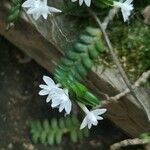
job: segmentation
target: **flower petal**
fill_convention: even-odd
[[[84,0],[79,0],[79,5],[81,6],[83,4]]]
[[[129,11],[125,9],[121,9],[121,10],[123,17],[124,22],[128,21],[130,15],[130,11]]]
[[[48,15],[48,13],[42,13],[43,18],[46,19],[47,19]]]
[[[89,129],[93,126],[92,125],[89,121],[88,125],[88,129]]]
[[[85,3],[89,8],[91,4],[91,0],[85,0]]]
[[[49,12],[52,13],[57,13],[62,12],[62,11],[53,7],[47,7],[49,8]]]
[[[91,124],[96,125],[98,124],[97,118],[94,116],[94,118],[89,118],[93,116],[90,116],[92,115],[88,116],[88,124],[89,124],[93,125]],[[90,113],[91,113],[91,112],[90,111]]]
[[[35,6],[34,5],[34,1],[32,0],[29,0],[25,1],[22,5],[22,7],[27,8]]]
[[[58,107],[56,106],[60,105],[61,101],[60,99],[56,99],[52,101],[51,107],[53,108],[54,107]]]
[[[88,123],[87,120],[87,115],[83,120],[80,126],[80,130],[81,129],[85,128],[88,124],[86,123]]]
[[[39,86],[40,88],[49,90],[49,87],[47,85],[41,84]]]
[[[51,78],[47,76],[43,76],[43,79],[45,83],[49,86],[51,86],[55,85],[55,83]]]
[[[51,100],[52,99],[50,93],[46,99],[46,103],[49,103]]]
[[[96,119],[99,120],[103,120],[103,117],[100,116],[96,116]]]
[[[65,107],[64,103],[61,103],[59,107],[59,112],[62,112]]]
[[[108,110],[106,109],[97,109],[90,112],[94,113],[94,115],[97,115],[95,116],[103,114]]]
[[[49,90],[42,89],[44,90],[39,91],[39,95],[43,96],[44,95],[48,95],[49,94]]]
[[[70,114],[71,110],[72,104],[70,100],[68,100],[65,105],[65,110],[67,114]]]
[[[132,0],[127,0],[123,3],[130,4],[134,1]]]

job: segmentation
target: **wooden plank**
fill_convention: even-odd
[[[49,20],[49,24],[45,24],[44,20],[40,20],[36,22],[30,17],[29,17],[38,30],[32,25],[24,19],[20,19],[16,25],[15,28],[6,33],[5,29],[6,25],[5,21],[7,14],[7,9],[4,4],[7,1],[3,0],[0,3],[0,34],[1,34],[27,54],[50,72],[52,72],[56,63],[59,61],[63,53],[63,49],[66,44],[69,45],[75,39],[79,32],[76,31],[75,21],[70,18],[61,16],[56,19],[61,24],[58,29],[55,23]],[[107,117],[131,136],[135,137],[142,133],[146,131],[150,131],[150,124],[145,113],[140,105],[129,93],[126,97],[121,99],[117,102],[111,102],[104,105],[107,109],[108,107]],[[101,92],[106,93],[110,96],[116,95],[117,93],[126,89],[126,86],[120,75],[117,70],[113,69],[106,69],[102,74],[102,68],[100,65],[97,69],[93,67],[92,71],[88,74],[87,78],[83,81],[98,97],[102,97]],[[144,88],[140,88],[136,90],[138,98],[142,100],[145,104],[150,114],[150,103],[149,99],[150,95]],[[64,34],[62,35],[60,28]]]
[[[5,2],[6,2],[5,0],[0,2],[0,34],[2,35],[20,49],[32,58],[33,58],[40,64],[51,72],[52,71],[54,66],[53,62],[58,62],[58,61],[61,56],[61,54],[52,43],[49,43],[35,28],[35,27],[25,20],[21,19],[17,22],[15,28],[14,28],[7,32],[5,29],[6,29],[6,20],[8,13],[8,9],[5,7],[7,6]],[[43,59],[44,57],[44,61]]]

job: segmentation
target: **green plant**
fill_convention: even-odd
[[[117,25],[112,26],[113,28],[110,33],[110,37],[113,44],[117,51],[119,56],[122,60],[121,60],[125,69],[129,76],[133,81],[139,77],[143,72],[147,71],[150,67],[149,59],[150,57],[150,48],[149,50],[150,44],[149,40],[150,38],[150,27],[140,22],[135,19],[132,19],[132,23],[128,26],[120,22],[115,22],[118,24],[120,24],[120,27],[116,26]]]
[[[14,26],[14,24],[17,20],[19,17],[20,12],[21,8],[22,0],[11,0],[10,2],[11,6],[8,17],[7,18],[8,26],[8,30],[13,24]]]
[[[110,6],[114,5],[113,4],[113,0],[96,0],[92,2],[94,3],[94,5],[100,8],[104,8]]]
[[[150,132],[147,132],[140,135],[141,140],[142,139],[145,139],[150,141]]]
[[[85,137],[88,137],[89,133],[89,130],[86,128],[82,130],[79,129],[80,125],[80,123],[77,117],[78,116],[70,116],[72,117],[61,118],[58,120],[55,118],[54,117],[51,121],[47,120],[47,119],[42,122],[38,121],[33,122],[31,126],[31,130],[30,131],[32,139],[34,143],[40,142],[44,144],[54,145],[55,144],[60,144],[62,140],[63,136],[64,135],[68,133],[69,135],[70,133],[70,138],[72,142],[76,142],[81,140]]]
[[[94,60],[98,58],[104,51],[104,46],[102,42],[101,35],[101,33],[99,29],[90,27],[87,27],[84,33],[80,36],[78,41],[70,48],[65,49],[65,55],[61,61],[61,62],[57,67],[54,74],[55,78],[57,81],[59,83],[64,87],[69,89],[77,100],[87,105],[94,106],[98,105],[99,104],[99,100],[90,92],[88,90],[83,84],[79,83],[83,77],[85,77],[93,65]]]

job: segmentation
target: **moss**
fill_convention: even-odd
[[[122,22],[113,22],[110,30],[109,31],[109,36],[115,49],[116,50],[125,69],[131,79],[134,80],[138,78],[142,73],[149,69],[150,69],[150,60],[149,62],[150,56],[150,40],[149,42],[150,36],[150,27],[145,25],[142,23],[138,21],[133,20],[129,25],[125,24]]]

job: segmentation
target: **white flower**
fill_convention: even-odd
[[[41,16],[43,16],[44,19],[48,19],[47,18],[49,14],[61,12],[62,11],[53,7],[49,7],[47,4],[47,0],[29,0],[25,1],[22,5],[22,7],[27,8],[28,8],[28,9],[27,13],[32,15],[35,20],[36,20]]]
[[[93,126],[92,125],[96,126],[98,124],[98,120],[102,120],[103,118],[100,116],[98,115],[101,115],[106,112],[106,109],[96,109],[92,111],[89,111],[86,107],[85,105],[82,109],[83,109],[86,114],[85,118],[84,119],[81,124],[80,129],[82,129],[86,127],[87,125],[89,129]]]
[[[51,78],[47,76],[43,76],[43,79],[46,84],[47,85],[43,84],[39,85],[39,86],[42,90],[39,91],[39,95],[44,96],[44,95],[48,95],[47,99],[46,100],[47,103],[50,102],[51,98],[54,93],[54,92],[57,88],[58,90],[60,85],[59,84],[55,84],[55,83]]]
[[[34,4],[36,0],[29,0],[25,1],[22,5],[22,7],[27,8],[34,7]]]
[[[85,3],[89,8],[91,4],[91,0],[79,0],[79,3],[80,7],[83,3],[84,1]],[[72,2],[76,2],[78,0],[72,0]]]
[[[65,108],[66,113],[69,114],[70,114],[72,105],[71,100],[69,98],[68,90],[66,89],[56,89],[54,93],[52,95],[52,102],[51,106],[54,107],[58,107],[59,108],[59,112],[62,112]]]
[[[51,101],[52,103],[51,102],[51,107],[54,108],[56,107],[59,108],[59,112],[62,112],[65,108],[66,113],[69,114],[70,114],[72,105],[71,100],[69,98],[68,90],[66,89],[61,89],[59,84],[55,84],[55,83],[51,78],[47,76],[43,76],[43,79],[46,84],[42,84],[38,86],[42,89],[39,91],[39,95],[44,96],[44,95],[48,95],[47,99],[46,100],[47,103]]]
[[[130,15],[132,10],[134,9],[133,4],[130,4],[134,1],[132,0],[126,0],[123,4],[122,2],[118,2],[114,1],[113,3],[113,6],[116,7],[121,8],[121,10],[123,17],[125,23],[128,19]]]

